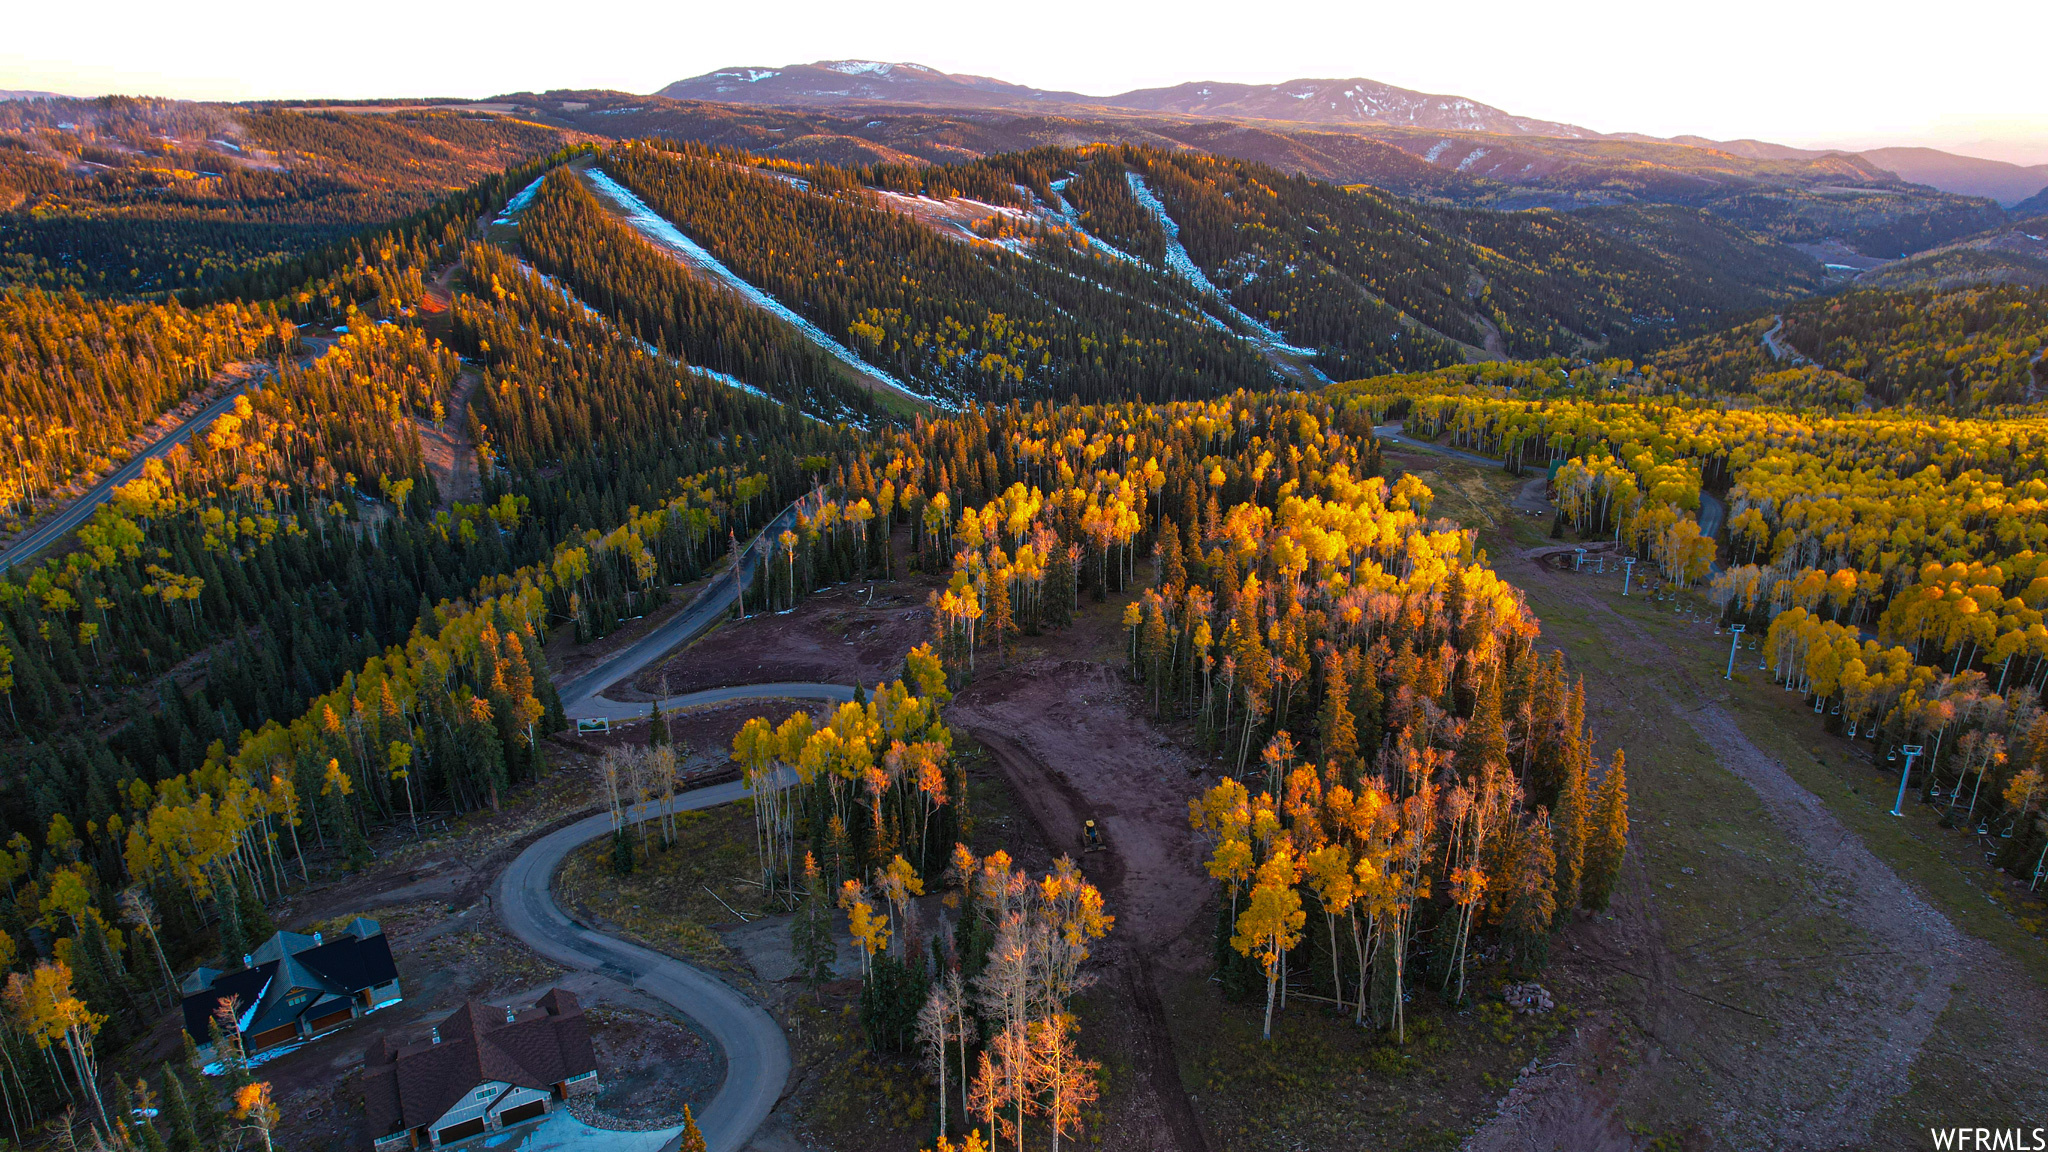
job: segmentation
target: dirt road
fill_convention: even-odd
[[[1211,887],[1201,870],[1202,852],[1187,826],[1186,803],[1200,766],[1141,718],[1145,701],[1114,669],[1097,662],[1047,659],[983,675],[951,704],[947,719],[990,749],[1052,850],[1072,855],[1101,890],[1116,923],[1102,957],[1132,1007],[1130,1046],[1141,1077],[1129,1105],[1138,1130],[1121,1134],[1126,1145],[1175,1152],[1206,1152],[1208,1144],[1182,1082],[1153,966],[1177,973],[1200,972],[1208,961],[1202,944]],[[1081,853],[1082,821],[1091,818],[1104,830],[1105,852]]]
[[[1753,874],[1718,876],[1713,857],[1684,855],[1715,882],[1783,886],[1783,894],[1741,894],[1764,911],[1754,919],[1681,941],[1659,921],[1670,901],[1690,899],[1646,878],[1647,860],[1659,863],[1661,880],[1678,871],[1670,821],[1642,822],[1632,837],[1631,870],[1597,961],[1642,981],[1642,1002],[1624,1012],[1656,1049],[1621,1082],[1592,1082],[1567,1073],[1527,1083],[1466,1147],[1475,1150],[1597,1147],[1617,1134],[1616,1103],[1669,1092],[1677,1080],[1691,1084],[1702,1123],[1717,1147],[1791,1149],[1910,1147],[1888,1110],[1911,1089],[1916,1060],[1956,1045],[1939,1031],[1954,992],[1965,987],[1999,989],[2016,1019],[2039,1019],[2047,1007],[2039,987],[2006,954],[1959,930],[1743,730],[1724,702],[1729,698],[1710,668],[1673,646],[1666,630],[1623,612],[1606,584],[1533,563],[1536,550],[1501,570],[1557,614],[1574,616],[1574,633],[1597,635],[1616,663],[1608,671],[1572,656],[1587,678],[1590,716],[1598,699],[1607,715],[1643,713],[1645,724],[1684,722],[1674,739],[1695,739],[1716,765],[1753,793],[1770,840],[1743,839],[1738,820],[1700,814],[1730,854],[1721,861],[1769,864]],[[1631,748],[1631,787],[1651,796],[1660,774],[1686,771],[1647,760],[1652,748]],[[2013,1085],[2021,1112],[2040,1091]],[[1769,856],[1787,844],[1798,860]],[[1546,624],[1546,641],[1567,634]]]

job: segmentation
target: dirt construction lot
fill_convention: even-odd
[[[898,673],[904,653],[928,637],[929,618],[923,585],[904,582],[844,585],[814,593],[793,611],[779,614],[760,613],[742,622],[727,623],[659,665],[651,666],[630,681],[607,692],[613,698],[646,700],[722,686],[781,681],[860,683],[870,686]]]
[[[1121,1148],[1199,1149],[1207,1146],[1183,1089],[1153,970],[1157,965],[1177,976],[1198,973],[1206,961],[1200,944],[1210,886],[1200,871],[1203,853],[1187,827],[1186,802],[1201,766],[1164,735],[1139,718],[1137,695],[1117,672],[1098,662],[1048,657],[982,675],[948,710],[948,721],[993,752],[1021,801],[1053,849],[1073,855],[1103,892],[1117,923],[1102,953],[1101,985],[1086,1026],[1131,1073],[1100,1138]],[[1091,817],[1104,829],[1108,850],[1081,853],[1082,822]]]

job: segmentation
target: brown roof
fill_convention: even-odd
[[[362,1091],[372,1134],[378,1136],[426,1125],[439,1118],[479,1085],[494,1080],[542,1090],[596,1067],[586,1019],[574,994],[554,988],[531,1008],[517,1011],[508,1022],[507,1011],[468,1000],[438,1026],[439,1043],[430,1038],[401,1047],[386,1035],[370,1045]]]

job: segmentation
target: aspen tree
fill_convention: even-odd
[[[1099,1098],[1096,1076],[1099,1062],[1081,1059],[1075,1044],[1075,1020],[1070,1014],[1060,1011],[1031,1025],[1032,1061],[1035,1095],[1043,1101],[1042,1111],[1051,1135],[1051,1149],[1058,1152],[1062,1136],[1078,1135],[1081,1108]]]
[[[1260,866],[1247,909],[1238,918],[1232,944],[1240,954],[1258,959],[1266,976],[1267,992],[1262,1038],[1270,1041],[1272,1016],[1284,953],[1298,943],[1306,917],[1294,885],[1297,879],[1295,862],[1285,842],[1278,844],[1265,863]]]
[[[272,1099],[269,1085],[266,1081],[244,1085],[236,1092],[234,1102],[234,1115],[247,1122],[247,1128],[259,1134],[266,1152],[273,1150],[272,1134],[279,1119],[279,1111]]]

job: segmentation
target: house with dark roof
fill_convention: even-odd
[[[337,936],[280,932],[244,958],[242,968],[231,972],[199,967],[182,984],[185,1029],[210,1057],[212,1022],[224,1004],[232,1003],[237,1032],[248,1055],[318,1035],[401,999],[399,980],[384,933],[376,921],[357,916]]]
[[[599,1091],[596,1060],[584,1012],[574,994],[556,987],[529,1008],[494,1008],[473,1000],[465,1002],[421,1040],[401,1047],[387,1035],[371,1043],[361,1087],[375,1152],[447,1146],[544,1115],[569,1098]]]

